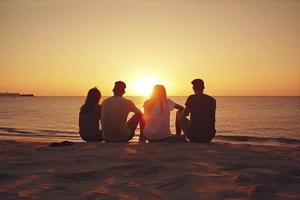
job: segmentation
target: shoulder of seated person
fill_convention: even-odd
[[[187,97],[190,98],[196,97],[196,95],[194,94],[191,95]]]
[[[132,100],[122,97],[121,97],[123,100],[130,104],[134,104]]]
[[[215,98],[209,95],[205,94],[204,94],[206,97],[210,99],[215,101]]]
[[[110,100],[111,98],[112,100],[112,97],[108,97],[102,101],[102,105],[106,102]]]

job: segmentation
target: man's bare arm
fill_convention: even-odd
[[[179,110],[184,110],[184,107],[176,103],[175,104],[175,108]]]
[[[185,108],[183,114],[184,112],[184,116],[189,116],[190,112],[189,108],[187,107]]]

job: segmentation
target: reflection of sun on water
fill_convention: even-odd
[[[159,84],[158,80],[152,77],[144,77],[136,80],[135,83],[134,88],[136,95],[141,96],[147,96],[151,95],[152,90],[154,86],[154,85]]]

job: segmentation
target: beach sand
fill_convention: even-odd
[[[70,146],[58,147],[50,147],[48,143],[9,141],[1,140],[0,145],[0,199],[96,199],[300,199],[300,146],[290,147],[265,146],[242,144],[234,144],[215,142],[209,144],[177,143],[88,143],[80,142]]]

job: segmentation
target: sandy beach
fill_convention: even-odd
[[[26,142],[7,140],[1,140],[0,145],[0,199],[132,199],[300,199],[300,146],[290,147],[264,146],[241,144],[234,144],[215,142],[208,144],[179,143],[89,143],[77,142],[70,146],[56,147],[50,147],[48,143]]]

